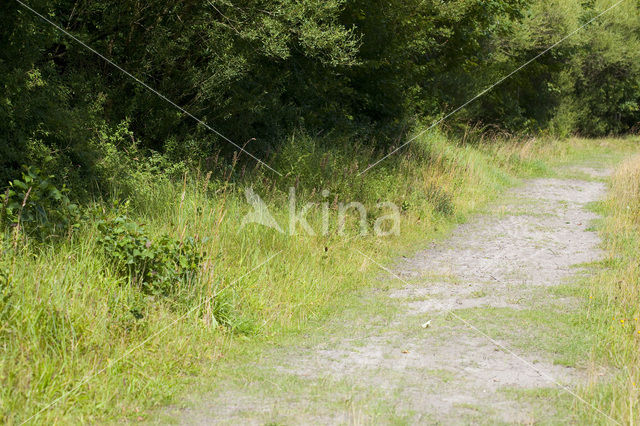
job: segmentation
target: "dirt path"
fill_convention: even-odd
[[[605,189],[601,170],[583,169],[579,171],[595,179],[534,179],[506,194],[484,214],[457,228],[450,238],[396,264],[391,274],[385,274],[379,289],[360,304],[294,346],[285,346],[268,351],[253,365],[240,367],[221,383],[215,394],[192,401],[193,408],[173,412],[174,419],[181,423],[265,424],[408,423],[500,423],[561,422],[570,420],[573,397],[560,389],[564,385],[570,390],[603,373],[584,358],[590,346],[588,336],[577,331],[572,316],[579,312],[580,303],[573,290],[583,270],[579,265],[599,259],[598,236],[588,228],[595,216],[586,205],[603,197]]]

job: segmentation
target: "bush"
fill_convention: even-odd
[[[183,284],[192,282],[196,277],[203,259],[195,240],[190,237],[181,241],[165,235],[153,240],[142,226],[125,216],[119,216],[110,220],[102,220],[97,224],[102,235],[98,241],[107,257],[113,262],[118,271],[129,278],[131,282],[140,286],[143,291],[158,295],[168,295],[174,292],[176,284]]]
[[[77,227],[80,218],[78,206],[70,201],[68,196],[69,190],[65,185],[60,190],[53,184],[54,176],[42,177],[39,169],[35,167],[26,167],[21,179],[16,179],[9,183],[9,187],[4,194],[0,195],[2,206],[0,213],[1,222],[5,226],[11,226],[18,230],[23,230],[29,235],[42,239],[53,237],[70,232],[72,228]]]

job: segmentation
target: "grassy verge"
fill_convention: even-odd
[[[589,400],[619,422],[626,424],[638,424],[640,404],[639,395],[640,375],[640,280],[640,156],[636,155],[621,163],[611,178],[609,197],[596,207],[604,217],[599,229],[605,241],[606,258],[596,266],[596,273],[585,288],[588,292],[589,304],[586,321],[596,337],[590,358],[611,365],[611,379],[588,387],[585,392]],[[603,422],[591,410],[585,409],[583,419],[589,422]]]
[[[6,234],[2,242],[0,312],[3,321],[0,331],[0,422],[17,423],[29,419],[38,423],[143,419],[147,408],[166,403],[195,377],[214,373],[220,358],[232,355],[239,341],[259,342],[302,329],[336,309],[356,291],[368,288],[378,269],[359,254],[357,249],[382,263],[441,235],[522,177],[545,174],[562,162],[614,160],[637,143],[631,140],[498,141],[457,144],[440,133],[423,136],[402,153],[359,177],[359,171],[376,159],[375,154],[346,143],[332,149],[311,138],[295,138],[272,162],[285,176],[277,179],[260,171],[231,170],[212,175],[186,174],[180,183],[161,176],[131,173],[129,205],[117,208],[101,200],[86,208],[88,217],[70,237],[51,243],[38,243],[22,235]],[[183,243],[188,236],[197,241],[204,259],[196,279],[176,284],[169,295],[144,292],[131,276],[122,276],[99,243],[101,233],[97,218],[111,218],[123,213],[144,227],[151,239],[167,235]],[[250,210],[244,198],[244,188],[251,187],[266,202],[277,222],[286,228],[289,212],[288,187],[295,187],[298,208],[309,201],[317,204],[306,216],[317,236],[298,231],[293,235],[253,224],[242,227],[242,217]],[[390,201],[401,207],[400,235],[383,239],[358,235],[357,216],[347,216],[344,235],[338,235],[338,203],[361,202],[372,212],[368,227],[385,212],[375,206],[381,201]],[[329,233],[322,235],[322,205],[329,209]],[[275,255],[265,266],[260,264]]]

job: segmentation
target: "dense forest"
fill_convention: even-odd
[[[481,0],[323,1],[263,0],[236,2],[221,0],[176,2],[33,0],[27,5],[109,59],[259,158],[269,158],[292,132],[351,135],[383,151],[420,123],[428,123],[453,110],[601,13],[615,2],[566,0]],[[227,155],[237,149],[13,0],[1,4],[0,77],[3,89],[0,116],[0,182],[20,176],[21,165],[34,165],[93,189],[113,173],[101,160],[108,156],[140,156],[161,155],[170,163],[203,164],[216,153]],[[466,126],[518,134],[545,132],[563,136],[573,133],[592,136],[619,134],[636,130],[640,115],[640,15],[636,1],[623,2],[479,98],[444,124],[455,132]]]
[[[150,409],[168,405],[197,377],[212,383],[222,364],[331,316],[358,292],[376,285],[380,272],[375,266],[392,262],[399,254],[441,237],[523,178],[553,175],[558,165],[577,160],[612,161],[637,150],[640,115],[640,4],[639,0],[97,0],[3,0],[0,4],[0,248],[0,423],[95,423],[146,420]],[[594,331],[592,359],[605,359],[623,371],[605,386],[575,391],[623,422],[630,418],[640,402],[634,381],[640,381],[637,341],[640,329],[612,328],[609,319],[638,317],[637,301],[640,193],[637,161],[619,173],[608,215],[621,222],[605,229],[615,261],[586,297],[593,305],[588,316],[571,322],[580,330]],[[308,201],[308,226],[326,233],[283,232],[243,221],[251,194],[261,197],[276,222],[282,225]],[[396,206],[400,232],[383,239],[357,233],[359,223],[371,227],[384,215],[383,202]],[[351,200],[363,204],[370,216],[344,215],[341,229],[339,214]],[[595,418],[586,410],[571,422],[588,425]]]

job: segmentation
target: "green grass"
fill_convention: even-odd
[[[605,201],[592,205],[593,209],[605,217],[595,225],[604,239],[605,259],[590,266],[594,273],[582,288],[581,296],[586,305],[584,324],[589,324],[596,342],[591,348],[589,356],[596,361],[610,366],[610,376],[608,380],[587,386],[582,390],[586,398],[613,418],[625,424],[637,424],[639,418],[640,396],[638,385],[640,381],[640,311],[638,303],[640,299],[640,197],[640,159],[637,155],[627,159],[616,170],[610,182],[609,195]],[[599,423],[603,420],[596,418],[592,411],[583,407],[579,410],[582,421]]]
[[[593,330],[587,326],[586,316],[581,309],[568,310],[564,307],[551,308],[540,307],[531,309],[493,308],[477,308],[455,312],[472,324],[482,324],[481,328],[483,332],[495,339],[509,341],[515,348],[529,352],[549,354],[555,364],[578,368],[586,368],[589,360],[584,358],[584,354],[589,352],[595,342]],[[487,325],[477,319],[491,317],[493,321]]]
[[[71,238],[43,245],[22,236],[17,244],[10,233],[3,238],[0,268],[6,272],[2,291],[10,295],[2,300],[0,338],[0,421],[11,424],[30,419],[36,423],[96,422],[144,419],[151,408],[168,404],[190,385],[214,377],[220,368],[228,368],[248,353],[299,335],[310,327],[319,327],[331,313],[340,311],[358,294],[370,289],[380,271],[376,265],[362,257],[354,248],[384,264],[403,254],[408,254],[443,236],[455,225],[475,213],[506,188],[518,183],[518,178],[549,174],[557,165],[605,158],[612,163],[635,146],[636,140],[506,141],[460,146],[437,132],[421,137],[406,150],[358,178],[357,173],[378,156],[346,143],[340,148],[323,148],[323,144],[308,138],[292,141],[272,162],[286,176],[277,179],[258,169],[234,178],[187,175],[183,182],[132,173],[139,190],[132,194],[128,216],[145,225],[151,235],[194,236],[200,240],[206,259],[197,281],[176,291],[177,296],[163,297],[142,294],[134,283],[116,273],[97,245],[98,230],[95,221],[89,218]],[[239,232],[242,216],[248,211],[242,189],[251,184],[283,224],[286,218],[287,187],[297,186],[300,200],[322,203],[321,190],[326,189],[340,201],[359,201],[372,208],[380,199],[406,206],[401,217],[401,236],[379,240],[371,236],[348,239],[337,234],[335,219],[328,236],[286,235],[253,224]],[[321,228],[320,210],[312,211],[308,220],[315,230]],[[230,327],[220,327],[217,320],[221,314],[230,316]],[[111,212],[109,203],[96,200],[95,209]],[[347,237],[355,237],[354,221],[348,220]],[[262,267],[255,268],[275,253],[276,257]]]
[[[519,388],[504,388],[499,391],[517,401],[527,403],[531,410],[530,414],[532,419],[536,419],[535,424],[547,425],[568,424],[582,424],[578,415],[576,415],[576,398],[557,386],[532,390]]]

